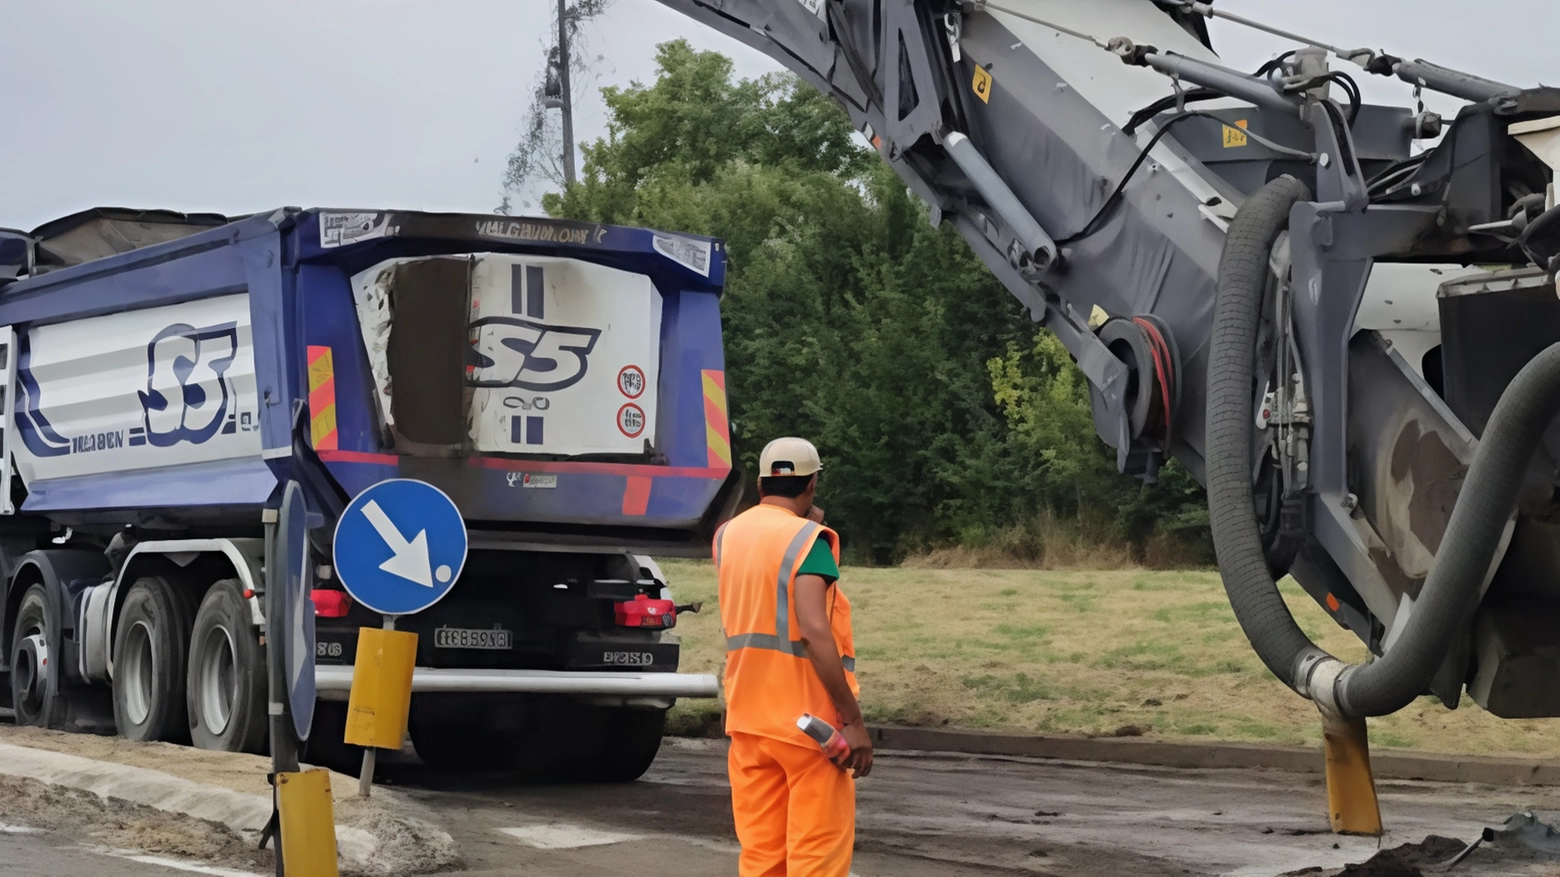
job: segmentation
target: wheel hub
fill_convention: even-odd
[[[32,711],[41,707],[47,688],[49,654],[47,645],[42,634],[32,634],[22,639],[19,646],[18,662],[13,671],[16,675],[16,690],[21,701]]]
[[[137,621],[127,633],[124,646],[124,653],[116,663],[116,673],[123,675],[115,681],[124,691],[124,705],[129,721],[138,725],[146,721],[150,713],[155,671],[155,661],[153,653],[150,629],[144,621]]]
[[[196,676],[197,691],[203,719],[207,729],[214,735],[221,735],[230,723],[237,684],[236,651],[231,633],[224,626],[218,625],[207,632],[200,649],[200,660]]]

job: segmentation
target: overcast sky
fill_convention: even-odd
[[[550,0],[136,0],[0,0],[0,80],[6,111],[0,130],[0,226],[27,228],[76,210],[101,205],[242,213],[285,205],[391,207],[488,212],[499,202],[501,174],[539,65]],[[1369,45],[1519,84],[1560,80],[1552,47],[1560,26],[1560,4],[1547,0],[1370,0],[1312,0],[1283,3],[1225,0],[1219,6],[1345,46]],[[598,83],[578,83],[577,140],[594,139],[603,127],[597,87],[652,78],[654,43],[677,37],[733,55],[740,76],[780,69],[768,59],[649,0],[616,0],[608,17],[595,25],[587,50],[604,56]],[[1290,44],[1221,23],[1215,26],[1215,44],[1233,67],[1250,68]],[[1407,101],[1407,89],[1357,72],[1371,100]]]

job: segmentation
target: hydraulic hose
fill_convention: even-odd
[[[1206,474],[1211,527],[1218,563],[1231,607],[1252,646],[1269,670],[1301,694],[1306,693],[1300,665],[1325,654],[1300,629],[1284,602],[1267,565],[1253,498],[1253,444],[1252,440],[1256,346],[1264,297],[1270,276],[1269,257],[1278,235],[1286,228],[1291,206],[1312,196],[1305,185],[1293,177],[1283,176],[1267,184],[1247,200],[1230,224],[1220,264],[1208,367]]]
[[[1502,394],[1480,440],[1430,572],[1407,626],[1389,651],[1376,662],[1343,670],[1336,683],[1336,698],[1341,710],[1350,715],[1384,715],[1408,704],[1423,691],[1439,665],[1454,634],[1468,622],[1512,514],[1528,468],[1546,430],[1560,412],[1560,343],[1547,348],[1527,363]]]
[[[1232,222],[1221,262],[1210,350],[1207,425],[1207,479],[1211,523],[1217,557],[1231,606],[1255,651],[1273,673],[1328,712],[1361,717],[1385,715],[1404,707],[1425,691],[1453,638],[1467,623],[1496,554],[1529,465],[1546,429],[1560,412],[1560,344],[1553,345],[1528,362],[1502,394],[1480,440],[1430,572],[1403,631],[1382,657],[1366,665],[1346,665],[1316,646],[1302,633],[1283,601],[1266,564],[1255,511],[1251,482],[1255,344],[1269,271],[1269,253],[1295,202],[1311,197],[1305,186],[1289,176],[1271,182],[1249,199]]]

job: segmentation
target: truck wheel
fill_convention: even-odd
[[[596,706],[556,701],[546,708],[545,720],[534,726],[520,746],[521,768],[528,781],[548,783],[624,783],[636,781],[650,766],[658,752],[665,723],[666,710]]]
[[[250,612],[236,578],[219,581],[208,590],[195,615],[188,656],[187,707],[191,740],[197,748],[222,751],[260,753],[264,745],[267,731],[266,695],[267,691],[266,666]]]
[[[657,755],[665,729],[666,710],[623,708],[605,708],[600,710],[603,733],[602,746],[593,759],[586,760],[596,766],[589,780],[608,783],[625,783],[637,781],[648,769]]]
[[[138,579],[125,598],[115,638],[113,670],[114,710],[119,735],[132,740],[187,743],[189,735],[185,680],[193,609],[189,595],[167,580],[154,576]]]
[[[456,773],[483,771],[504,771],[511,765],[511,750],[517,741],[504,739],[478,717],[469,717],[464,721],[458,718],[431,718],[421,714],[414,708],[408,721],[408,731],[419,759],[431,769]]]
[[[334,701],[317,701],[309,738],[305,743],[299,758],[306,763],[356,777],[361,771],[364,748],[344,743],[344,737],[348,713],[346,702]]]
[[[18,610],[11,643],[10,665],[12,669],[10,676],[12,704],[17,725],[46,727],[55,713],[58,695],[50,693],[59,686],[54,684],[59,662],[57,658],[51,660],[49,644],[57,634],[50,622],[45,589],[40,583],[29,588],[24,595]]]

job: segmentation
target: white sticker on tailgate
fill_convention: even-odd
[[[708,278],[710,272],[711,244],[707,241],[700,241],[681,237],[657,234],[653,236],[653,244],[656,250],[669,259]]]

